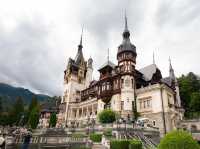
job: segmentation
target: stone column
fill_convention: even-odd
[[[88,107],[87,105],[86,117],[89,115],[88,112]]]
[[[83,114],[83,107],[81,108],[82,110],[81,115],[82,119],[84,115]]]
[[[94,109],[94,104],[92,104],[92,116],[93,118],[95,114]]]

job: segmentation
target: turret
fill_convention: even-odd
[[[125,27],[122,35],[123,39],[122,43],[119,45],[117,54],[118,66],[119,72],[121,75],[121,99],[121,104],[123,104],[121,107],[121,116],[125,118],[129,117],[133,115],[133,110],[132,106],[136,103],[135,98],[135,78],[134,73],[135,75],[136,55],[137,57],[136,49],[135,45],[132,44],[130,40],[130,33],[128,29],[127,20],[126,14],[125,16]]]
[[[92,81],[93,67],[93,59],[91,57],[88,59],[87,66],[86,79],[85,85],[87,86],[85,87],[89,87],[91,81]]]
[[[119,45],[117,55],[118,64],[120,68],[120,72],[123,73],[128,73],[126,72],[130,73],[134,71],[135,69],[136,60],[137,52],[136,54],[136,49],[135,45],[133,45],[130,41],[130,33],[128,29],[127,20],[126,14],[125,16],[125,28],[122,35],[123,37],[123,39],[122,44]]]
[[[176,97],[175,104],[179,107],[181,107],[181,102],[179,90],[179,86],[177,78],[175,76],[174,70],[171,63],[171,59],[169,57],[169,78],[170,78],[172,82],[172,86],[175,90],[176,94],[175,99]]]

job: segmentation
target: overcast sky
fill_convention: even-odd
[[[131,41],[137,48],[137,69],[141,68],[152,63],[153,51],[155,52],[155,60],[164,77],[168,75],[169,62],[168,60],[170,55],[177,77],[191,71],[200,75],[200,0],[78,0],[19,0],[15,1],[11,0],[0,0],[0,82],[8,83],[13,85],[27,88],[38,93],[43,93],[51,95],[61,95],[63,88],[63,72],[66,66],[69,57],[75,57],[80,39],[81,27],[84,26],[83,41],[83,53],[86,60],[91,56],[94,60],[94,78],[98,79],[98,73],[96,70],[106,61],[107,49],[110,48],[110,59],[116,64],[116,59],[117,47],[122,41],[122,34],[124,27],[124,12],[126,8],[128,20],[128,26],[131,33]]]

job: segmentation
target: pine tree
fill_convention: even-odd
[[[54,112],[52,113],[51,113],[49,125],[51,127],[55,127],[57,122],[57,120],[56,113]]]
[[[30,113],[28,122],[29,126],[33,129],[37,128],[37,126],[39,122],[39,110],[38,106],[34,108],[33,108],[31,112]]]
[[[15,102],[13,106],[13,109],[11,111],[9,116],[11,117],[11,121],[17,125],[19,125],[19,123],[21,119],[24,112],[24,105],[23,100],[20,96],[18,97],[17,97]]]
[[[33,96],[30,104],[28,110],[30,112],[36,107],[38,106],[38,101],[36,96]]]

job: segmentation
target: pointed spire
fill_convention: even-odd
[[[127,19],[126,12],[125,10],[125,31],[128,31]]]
[[[83,30],[83,26],[82,28],[81,36],[80,40],[80,43],[78,47],[80,48],[78,49],[82,49],[83,48],[82,43]]]
[[[155,64],[155,59],[154,50],[153,53],[153,64]]]
[[[109,47],[108,50],[107,60],[109,63]]]
[[[125,26],[123,34],[123,38],[129,38],[130,34],[128,29],[128,25],[127,21],[126,10],[125,13],[125,17],[124,15],[125,19]]]
[[[171,58],[169,56],[169,77],[174,80],[176,79],[175,76],[173,68],[171,62]]]

